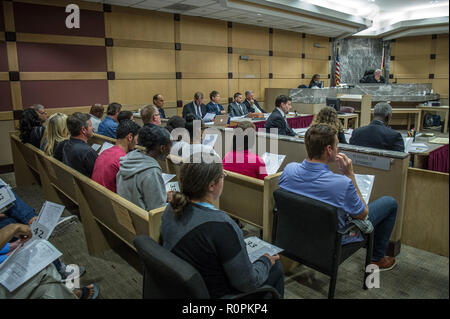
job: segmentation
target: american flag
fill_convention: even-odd
[[[337,51],[336,60],[335,77],[335,85],[338,86],[339,86],[340,82],[340,67],[339,54],[339,50]]]

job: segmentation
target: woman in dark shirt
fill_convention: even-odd
[[[20,138],[23,143],[29,143],[38,148],[40,148],[42,137],[45,129],[42,125],[37,112],[34,109],[30,108],[25,110],[24,110],[20,119]]]
[[[225,213],[215,208],[213,204],[221,195],[225,176],[222,167],[221,159],[217,156],[213,161],[193,163],[195,157],[191,156],[189,163],[185,163],[181,166],[180,175],[180,184],[182,192],[175,193],[162,218],[161,233],[163,246],[195,267],[201,274],[212,298],[219,298],[225,295],[250,291],[266,284],[275,287],[282,297],[284,293],[284,276],[278,255],[271,256],[267,255],[262,256],[253,263],[250,262],[242,232],[233,220]],[[210,157],[209,153],[204,155]]]
[[[320,111],[315,117],[311,124],[311,126],[322,123],[327,124],[331,126],[337,130],[338,134],[339,143],[346,144],[347,144],[343,128],[343,126],[338,117],[338,115],[335,109],[331,107],[328,106],[323,108]]]

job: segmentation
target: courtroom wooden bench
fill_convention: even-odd
[[[46,199],[55,202],[66,205],[69,201],[78,207],[83,226],[88,248],[90,254],[96,255],[112,248],[110,242],[109,237],[104,231],[105,229],[116,238],[134,250],[133,240],[140,235],[148,235],[158,242],[160,235],[161,216],[166,207],[161,207],[148,212],[59,161],[52,157],[48,156],[43,152],[30,144],[22,144],[21,148],[13,151],[26,150],[26,154],[32,158],[31,162],[36,164]],[[17,136],[11,133],[11,141],[17,141]],[[15,143],[11,144],[13,149],[19,144]]]

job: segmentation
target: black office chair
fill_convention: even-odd
[[[287,191],[279,189],[273,193],[276,205],[274,212],[272,236],[273,244],[285,250],[281,253],[289,258],[314,269],[331,277],[328,295],[329,300],[334,297],[338,268],[341,263],[362,247],[367,246],[365,266],[370,265],[373,246],[373,232],[365,236],[365,241],[345,245],[341,245],[342,236],[356,230],[356,226],[350,225],[342,229],[338,229],[337,208],[322,202]],[[368,274],[364,271],[364,283],[363,288],[367,290],[366,279]]]
[[[143,299],[210,299],[209,293],[201,275],[194,267],[168,250],[158,244],[147,235],[141,235],[133,241],[144,267],[143,290]],[[280,295],[272,286],[265,285],[249,292],[232,295],[223,296],[224,299],[254,299],[268,298],[279,299]]]

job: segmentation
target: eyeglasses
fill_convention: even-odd
[[[38,113],[41,114],[47,114],[47,112],[45,111],[40,111],[39,109]]]

